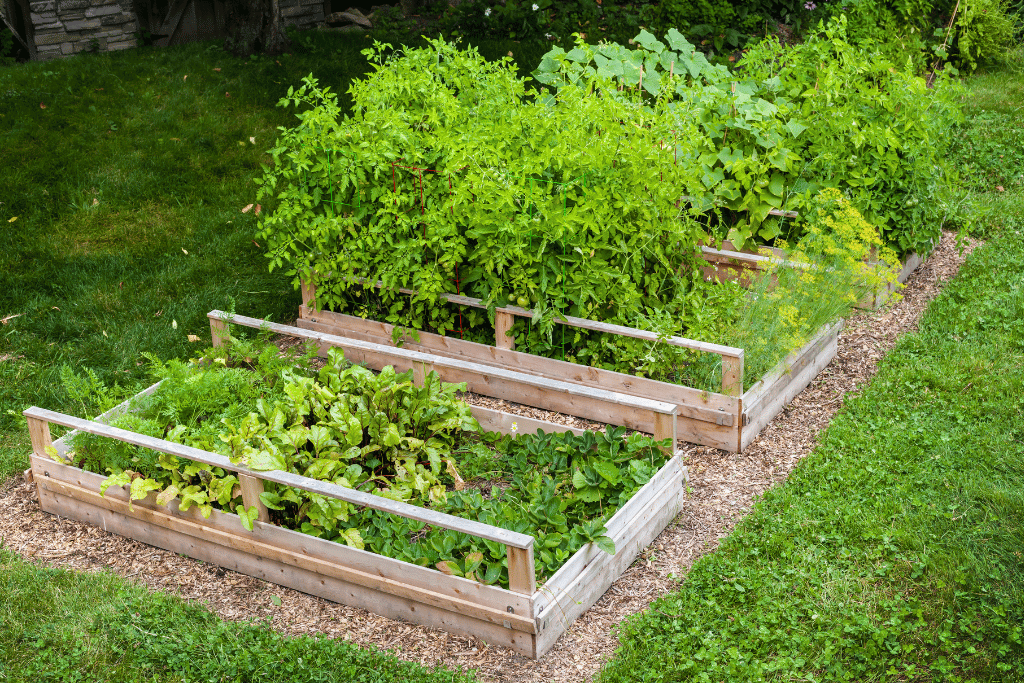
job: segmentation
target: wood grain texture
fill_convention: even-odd
[[[257,520],[265,523],[270,521],[269,511],[260,499],[260,495],[264,492],[264,486],[262,481],[255,477],[240,473],[238,476],[243,499],[243,503],[246,508],[256,507],[258,511]]]
[[[742,355],[742,349],[678,337],[659,338],[656,333],[623,326],[570,316],[555,315],[556,323],[578,328],[665,343],[674,346],[724,356]],[[438,295],[440,299],[454,304],[484,309],[488,308],[481,299],[455,294],[445,293]],[[496,312],[508,315],[529,318],[533,317],[533,311],[517,306],[496,307]],[[398,292],[411,295],[417,295],[416,290],[398,288]],[[357,281],[365,281],[360,278],[356,278]],[[376,286],[381,287],[379,281]]]
[[[480,606],[439,595],[431,599],[428,591],[418,590],[404,596],[400,587],[396,593],[380,590],[381,580],[372,587],[363,585],[357,581],[374,579],[372,575],[356,573],[328,563],[307,563],[307,567],[294,564],[303,558],[292,554],[275,554],[276,547],[262,548],[256,553],[219,543],[220,535],[207,533],[196,535],[171,530],[138,518],[135,513],[142,509],[138,507],[129,514],[126,502],[119,511],[82,502],[68,493],[77,495],[77,491],[44,490],[40,500],[48,512],[94,525],[134,539],[327,599],[362,608],[390,618],[417,623],[483,639],[509,647],[531,658],[535,653],[535,639],[531,631],[536,629],[535,621],[507,611],[480,610]],[[473,611],[487,616],[483,619],[472,616]],[[401,582],[383,583],[390,587],[398,586]],[[422,600],[437,601],[436,605]],[[338,573],[324,574],[321,570]]]
[[[511,334],[511,330],[514,323],[514,316],[506,312],[496,311],[494,324],[495,328],[495,347],[503,349],[514,349],[514,339]]]
[[[529,613],[532,603],[529,597],[522,596],[497,586],[491,586],[459,577],[445,575],[433,568],[416,565],[273,525],[256,522],[251,537],[264,543],[272,544],[296,554],[350,567],[360,571],[427,589],[462,600],[476,602],[503,613],[511,606],[516,614],[524,615]],[[146,499],[134,502],[133,508],[146,508],[194,521],[231,534],[245,532],[237,515],[214,510],[209,519],[204,519],[194,507],[183,513],[175,500],[165,507],[155,503],[155,494]],[[47,477],[92,491],[97,491],[105,476],[64,465],[50,466],[51,462],[40,461],[41,469]],[[120,487],[109,487],[103,497],[118,499],[127,504],[128,491]]]
[[[489,622],[526,633],[533,633],[537,626],[530,614],[518,614],[442,593],[396,579],[385,577],[340,563],[335,563],[294,551],[247,534],[240,524],[237,529],[225,530],[199,520],[175,515],[158,507],[143,506],[136,503],[130,510],[128,502],[112,496],[101,496],[98,492],[44,476],[39,482],[40,489],[73,501],[80,506],[89,506],[117,513],[134,521],[135,525],[162,530],[165,536],[182,535],[204,540],[264,560],[268,559],[285,565],[399,597]],[[286,581],[276,581],[287,586]]]
[[[420,331],[415,339],[406,337],[401,340],[402,348],[509,369],[518,372],[554,378],[558,380],[677,404],[679,417],[707,422],[723,426],[732,426],[736,417],[736,397],[729,396],[588,366],[495,347]],[[295,326],[304,329],[393,347],[391,334],[394,328],[388,324],[330,312],[315,313],[303,308]]]
[[[226,457],[168,441],[34,407],[25,411],[25,416],[68,427],[87,433],[113,438],[131,444],[174,455],[273,482],[416,520],[433,525],[520,548],[532,547],[533,537],[480,523],[374,495],[278,470],[257,472],[233,463]]]

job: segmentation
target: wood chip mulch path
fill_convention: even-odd
[[[692,489],[679,516],[610,588],[600,601],[571,626],[547,655],[536,662],[484,642],[393,620],[314,597],[41,512],[34,488],[20,476],[0,485],[0,541],[23,557],[46,565],[85,571],[107,571],[202,604],[227,620],[260,619],[285,634],[318,634],[391,650],[401,658],[425,664],[475,670],[484,681],[560,681],[576,683],[591,679],[618,645],[612,630],[616,623],[646,608],[652,600],[674,589],[698,558],[713,551],[762,493],[785,478],[799,460],[811,452],[819,432],[826,427],[848,393],[859,390],[874,374],[878,363],[901,335],[916,328],[925,306],[957,272],[966,255],[977,243],[970,243],[963,254],[956,248],[954,234],[946,233],[934,253],[909,279],[900,301],[879,312],[863,312],[849,319],[839,339],[839,355],[762,433],[742,455],[683,443]],[[587,421],[527,408],[528,415],[584,428]],[[498,407],[493,400],[473,397],[477,401]]]

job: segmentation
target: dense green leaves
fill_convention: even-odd
[[[255,470],[283,470],[532,535],[538,539],[536,566],[540,580],[552,574],[576,551],[589,541],[614,554],[603,523],[665,463],[665,456],[652,439],[610,427],[606,433],[526,435],[515,438],[481,432],[467,405],[454,397],[463,386],[442,383],[430,372],[423,387],[412,384],[412,372],[398,373],[388,366],[379,374],[345,362],[341,353],[332,348],[326,365],[316,372],[291,355],[280,358],[271,344],[258,353],[250,345],[228,338],[226,347],[211,352],[201,364],[153,363],[162,384],[152,395],[135,400],[132,411],[114,419],[114,425],[217,452]],[[504,546],[373,510],[360,510],[340,500],[267,482],[260,497],[275,523],[315,536],[484,582],[507,585],[508,575]],[[128,487],[131,500],[145,499],[155,491],[158,504],[167,505],[176,500],[181,511],[195,506],[207,518],[214,509],[236,513],[244,527],[251,530],[259,510],[243,504],[238,477],[224,470],[89,435],[78,435],[69,462],[94,471],[111,473],[101,488]]]

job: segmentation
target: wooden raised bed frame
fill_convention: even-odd
[[[501,644],[533,659],[544,655],[572,622],[591,606],[646,546],[672,521],[681,508],[687,472],[678,453],[605,524],[617,552],[611,556],[588,543],[538,589],[534,574],[533,537],[281,471],[256,472],[234,464],[223,456],[110,426],[102,421],[89,421],[34,407],[25,411],[32,442],[31,468],[25,475],[35,483],[43,511],[88,523],[133,539],[318,596],[384,615]],[[274,526],[259,498],[264,481],[271,481],[501,543],[507,547],[510,589],[491,586]],[[55,461],[47,451],[66,456],[74,431],[51,443],[51,423],[223,468],[238,473],[245,506],[258,506],[260,513],[249,532],[235,515],[216,511],[206,520],[194,508],[182,513],[175,500],[165,507],[155,503],[156,491],[144,500],[130,502],[127,490],[114,486],[99,494],[104,476]],[[605,401],[643,413],[658,426],[654,436],[674,440],[675,405],[601,392],[589,392],[595,405]],[[544,427],[551,431],[566,431],[567,427],[474,407],[477,419],[503,432],[516,431],[513,421],[527,428]],[[419,382],[433,357],[425,354],[381,347],[380,351],[402,351],[419,364]],[[501,378],[512,385],[521,377],[527,386],[536,385],[538,378],[503,372]],[[547,380],[542,384],[549,391],[572,391],[580,389]],[[99,418],[106,421],[129,408],[129,400]],[[217,320],[213,329],[223,334],[222,321]],[[374,345],[362,343],[358,347],[369,353]],[[156,384],[138,396],[155,391]]]
[[[746,288],[758,273],[765,269],[771,261],[786,266],[788,255],[784,250],[764,247],[760,250],[768,253],[746,249],[737,251],[731,242],[725,241],[720,250],[704,245],[701,255],[707,265],[700,267],[706,280],[727,281],[738,281]],[[896,281],[879,291],[867,294],[857,302],[856,307],[868,310],[876,310],[885,304],[891,296],[927,258],[915,252],[908,255],[900,261],[901,269],[897,276]],[[882,266],[887,267],[883,261]]]
[[[490,372],[514,371],[585,387],[587,393],[604,390],[640,398],[670,402],[677,407],[676,428],[678,439],[737,453],[746,448],[769,421],[783,409],[836,355],[841,321],[825,329],[785,359],[749,390],[743,392],[743,349],[673,337],[662,341],[679,347],[719,355],[722,359],[722,393],[717,393],[515,351],[507,333],[515,316],[532,317],[532,312],[517,306],[497,307],[495,314],[496,344],[491,346],[419,330],[417,340],[403,335],[400,350],[417,351],[490,368]],[[591,410],[584,402],[567,400],[564,396],[549,393],[524,395],[488,378],[483,371],[471,377],[454,369],[445,381],[465,382],[472,392],[647,432],[653,431],[653,425],[625,409],[612,413]],[[393,347],[394,325],[318,309],[314,285],[302,284],[303,303],[295,326],[334,337],[332,345],[343,346],[359,341]],[[655,333],[568,316],[557,323],[658,342]],[[390,353],[361,354],[358,360],[376,369],[395,362]],[[445,297],[450,303],[485,308],[479,299],[447,293]],[[210,313],[211,319],[224,314],[217,311]]]

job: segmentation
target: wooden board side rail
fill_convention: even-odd
[[[215,510],[205,519],[195,507],[183,512],[174,499],[167,505],[158,504],[155,490],[142,500],[131,501],[127,487],[109,487],[102,496],[99,491],[106,475],[89,472],[50,457],[67,458],[75,431],[51,441],[49,424],[58,424],[87,432],[162,451],[236,471],[258,485],[246,495],[251,501],[263,480],[281,479],[276,472],[252,472],[226,462],[224,457],[118,429],[105,424],[33,408],[25,412],[32,440],[31,473],[43,511],[272,582],[389,617],[478,638],[535,659],[545,654],[578,616],[588,609],[634,559],[681,510],[687,473],[679,455],[674,456],[606,522],[607,534],[614,541],[615,553],[609,554],[588,543],[578,551],[542,586],[513,585],[506,589],[455,576],[291,530],[257,519],[250,530],[243,528],[236,515]],[[510,578],[528,573],[533,577],[532,562],[526,553],[509,557]],[[132,401],[155,390],[154,385],[105,414],[108,419],[130,408]],[[504,541],[520,536],[533,542],[529,536],[499,530]]]
[[[429,524],[505,545],[507,549],[511,590],[531,596],[536,588],[533,557],[534,538],[530,536],[375,495],[279,470],[255,471],[235,463],[223,456],[192,447],[35,407],[31,407],[23,412],[28,422],[34,453],[41,458],[47,457],[47,451],[51,446],[49,424],[56,424],[83,432],[105,437],[231,471],[254,480],[269,481]],[[250,500],[244,501],[247,506],[252,503],[260,508],[261,514],[266,510],[258,498],[251,498],[254,489],[250,486]]]
[[[745,287],[749,287],[757,275],[771,265],[796,268],[814,268],[812,264],[806,264],[789,260],[787,252],[776,248],[770,248],[771,256],[747,250],[736,250],[732,242],[724,241],[720,250],[710,246],[703,246],[701,255],[706,263],[701,269],[703,275],[707,280],[736,281]],[[927,258],[915,252],[907,255],[899,263],[900,269],[895,281],[877,291],[867,293],[857,303],[855,307],[872,310],[881,307],[901,284],[905,283],[909,277]],[[868,265],[873,267],[890,268],[885,261],[867,259]]]
[[[679,337],[661,337],[653,332],[571,316],[558,315],[553,319],[557,323],[576,328],[663,343],[681,348],[720,356],[722,360],[722,393],[734,396],[742,395],[744,353],[743,349]],[[495,307],[495,347],[503,349],[514,349],[514,342],[508,334],[516,317],[533,318],[533,311],[517,306]],[[444,293],[439,297],[450,303],[482,309],[488,308],[481,299],[454,294]],[[303,305],[316,312],[321,308],[317,305],[315,284],[303,279],[301,286]],[[414,296],[419,293],[413,289],[398,288],[398,292]],[[382,288],[384,283],[378,282],[372,286]],[[361,278],[355,278],[356,282],[366,282]]]
[[[679,409],[675,404],[571,383],[496,367],[329,334],[321,333],[214,310],[209,313],[215,339],[224,335],[223,326],[229,323],[265,330],[278,334],[313,340],[317,343],[342,349],[348,359],[355,362],[370,361],[377,365],[389,364],[400,370],[412,368],[417,384],[432,370],[444,381],[455,383],[466,382],[471,391],[612,424],[623,424],[615,420],[623,414],[630,416],[625,426],[652,433],[659,440],[667,439],[672,444],[670,454],[674,451],[676,440],[676,417]]]

